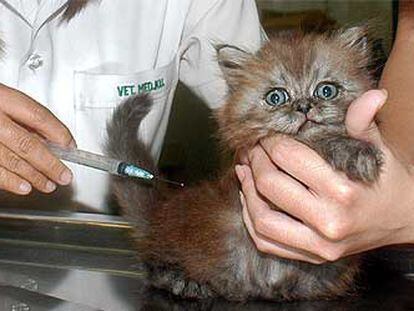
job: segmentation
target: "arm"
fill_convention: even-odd
[[[380,122],[379,126],[386,140],[404,159],[410,163],[414,163],[414,96],[413,92],[414,80],[414,2],[410,1],[400,1],[399,12],[399,21],[394,45],[385,67],[383,73],[380,83],[381,87],[386,88],[389,93],[389,98],[388,102],[380,112],[379,117]]]

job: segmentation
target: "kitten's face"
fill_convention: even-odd
[[[344,122],[347,109],[352,101],[372,86],[372,81],[366,69],[368,60],[367,43],[363,38],[364,34],[360,28],[353,28],[346,31],[339,31],[332,34],[318,34],[306,35],[289,33],[272,39],[255,56],[227,47],[219,49],[219,61],[229,86],[229,95],[226,103],[218,114],[221,134],[225,141],[233,148],[237,149],[250,147],[264,137],[278,133],[285,134],[304,140],[328,131],[344,131]]]

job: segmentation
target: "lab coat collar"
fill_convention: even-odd
[[[21,10],[18,10],[21,8],[21,4],[20,0],[0,0],[0,4],[2,4],[13,13],[23,21],[28,27],[32,28],[35,33],[39,31],[44,25],[56,17],[65,10],[69,3],[77,0],[28,0],[30,1],[34,1],[38,3],[39,10],[37,15],[33,21]],[[30,4],[33,5],[33,3]]]

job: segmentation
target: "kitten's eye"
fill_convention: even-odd
[[[317,86],[317,87],[314,94],[317,97],[323,100],[330,100],[335,98],[338,94],[338,89],[336,85],[329,83],[322,83]]]
[[[267,93],[265,99],[267,104],[271,106],[275,106],[276,107],[282,105],[288,101],[289,99],[289,95],[285,89],[281,88],[275,88]]]

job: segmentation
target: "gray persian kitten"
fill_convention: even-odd
[[[150,284],[169,291],[175,295],[188,298],[223,297],[230,300],[243,301],[250,299],[287,300],[332,298],[349,293],[359,269],[359,256],[352,256],[335,262],[317,265],[287,260],[262,253],[256,249],[243,223],[238,191],[240,186],[234,173],[235,168],[231,167],[215,182],[204,182],[186,189],[160,190],[158,185],[150,185],[127,179],[115,179],[113,183],[115,194],[133,228],[133,236],[139,259],[145,264]],[[254,145],[262,138],[281,133],[289,135],[305,143],[315,150],[336,169],[346,173],[351,179],[366,183],[374,183],[380,173],[381,153],[371,144],[347,136],[343,121],[350,102],[374,85],[367,68],[370,58],[364,30],[359,28],[322,33],[283,33],[274,38],[254,55],[228,46],[218,47],[218,60],[229,87],[227,99],[223,106],[216,114],[222,139],[233,153]],[[152,101],[147,97],[136,97],[125,101],[115,112],[112,120],[108,125],[108,152],[111,156],[134,162],[156,172],[156,168],[141,141],[131,148],[131,141],[136,141],[136,133],[140,122],[150,109]]]

